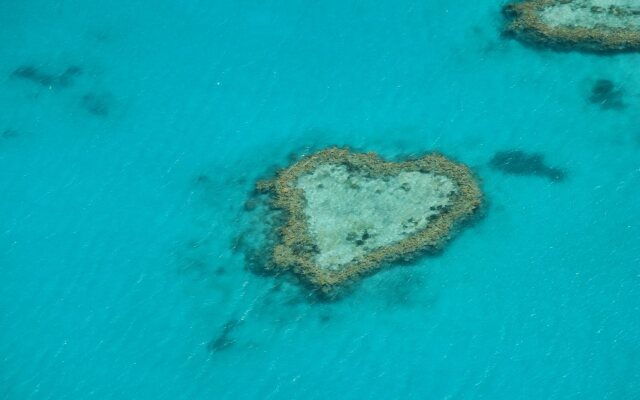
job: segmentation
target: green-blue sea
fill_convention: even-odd
[[[233,1],[209,0],[1,0],[0,5],[0,399],[154,399],[387,399],[640,399],[640,53],[603,55],[548,51],[501,36],[503,0]],[[320,301],[287,277],[258,274],[244,247],[259,239],[245,204],[256,182],[301,156],[334,144],[397,159],[437,151],[467,165],[475,172],[487,200],[482,217],[462,231],[441,253],[391,267],[365,279],[337,301]],[[560,180],[548,171],[563,171]]]

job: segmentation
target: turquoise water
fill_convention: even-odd
[[[76,1],[0,1],[0,188],[0,399],[14,399],[639,399],[640,389],[640,54],[601,56],[536,50],[499,37],[501,1],[293,1]],[[250,273],[237,237],[252,228],[243,206],[255,180],[288,163],[291,156],[334,144],[378,152],[389,158],[438,150],[473,167],[489,200],[484,218],[458,236],[442,254],[375,274],[338,302],[319,304],[290,282]],[[542,154],[547,165],[566,171],[566,179],[556,183],[542,176],[507,174],[489,166],[495,152],[511,150]],[[596,80],[608,79],[620,86],[625,107],[611,109],[588,101]]]

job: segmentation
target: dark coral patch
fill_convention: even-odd
[[[5,129],[2,133],[1,135],[2,139],[13,139],[18,137],[19,135],[19,134],[16,130],[10,129]]]
[[[88,93],[82,96],[81,101],[82,106],[89,114],[100,117],[107,117],[109,114],[112,106],[113,100],[113,96],[107,93]]]
[[[325,324],[331,321],[331,316],[327,314],[321,314],[319,317],[319,322]]]
[[[195,183],[200,184],[209,184],[211,181],[210,177],[206,175],[202,174],[200,175],[198,175],[195,179]]]
[[[82,69],[77,66],[70,66],[60,75],[58,76],[57,80],[58,86],[62,87],[66,87],[70,86],[74,83],[74,79],[82,74]]]
[[[220,331],[215,338],[214,338],[208,343],[207,348],[212,352],[218,352],[222,351],[227,350],[233,346],[237,341],[231,337],[231,333],[238,327],[241,321],[233,319],[230,319],[225,323]]]
[[[593,84],[590,95],[588,99],[590,103],[597,105],[601,108],[606,110],[609,109],[615,109],[617,110],[624,109],[626,106],[623,100],[623,91],[614,84],[611,80],[605,79],[599,79]]]
[[[518,150],[510,150],[508,151],[500,151],[496,153],[489,163],[491,167],[504,173],[516,175],[531,176],[539,176],[547,178],[555,183],[566,179],[566,173],[563,169],[547,166],[544,161],[544,155],[536,153],[529,153]]]
[[[32,82],[44,87],[51,88],[65,88],[73,85],[75,79],[82,74],[82,69],[77,66],[71,66],[67,68],[60,74],[53,74],[43,71],[38,67],[29,65],[25,65],[18,68],[12,72],[11,77],[15,79],[20,79]]]

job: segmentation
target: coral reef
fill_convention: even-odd
[[[617,110],[624,109],[626,106],[623,100],[623,91],[617,87],[611,80],[605,79],[598,79],[593,86],[589,98],[589,102],[597,105],[606,110],[611,109],[615,109]]]
[[[528,153],[518,150],[510,150],[508,151],[500,151],[496,153],[489,163],[491,167],[505,173],[517,175],[528,175],[545,177],[554,182],[562,181],[566,176],[566,172],[562,169],[546,166],[543,155],[535,153]]]
[[[16,130],[10,129],[5,129],[0,136],[3,138],[1,139],[12,139],[16,138],[20,135]]]
[[[640,0],[527,0],[522,2],[507,4],[502,10],[508,21],[504,32],[525,42],[562,50],[577,50],[591,52],[640,51]]]
[[[73,85],[75,78],[82,74],[82,68],[75,66],[71,66],[65,69],[65,71],[60,74],[51,74],[43,71],[39,68],[34,66],[26,65],[18,68],[12,72],[11,77],[13,78],[25,80],[35,83],[48,88],[65,88]]]
[[[82,96],[81,101],[82,107],[89,113],[95,116],[102,117],[107,117],[110,111],[111,105],[113,101],[113,96],[108,93],[88,93]]]
[[[314,288],[329,295],[343,284],[363,275],[377,270],[380,266],[393,261],[410,258],[420,252],[440,249],[459,224],[477,211],[482,203],[482,194],[470,170],[465,166],[451,161],[443,156],[434,154],[402,162],[386,162],[373,153],[353,153],[346,149],[329,148],[303,158],[289,167],[279,171],[274,179],[259,182],[256,189],[270,196],[273,208],[283,213],[282,223],[277,226],[279,237],[271,250],[269,268],[278,271],[291,271]]]
[[[80,77],[85,73],[81,67],[74,65],[69,66],[59,73],[52,73],[43,67],[29,64],[24,64],[13,71],[10,75],[10,79],[25,81],[59,93],[64,89],[70,89],[78,83]],[[109,91],[89,91],[80,96],[78,104],[84,111],[93,116],[101,118],[105,118],[112,114],[115,105],[117,105],[115,97]]]
[[[212,352],[218,352],[222,351],[227,350],[235,344],[236,340],[230,337],[232,332],[240,325],[241,321],[235,319],[231,319],[226,322],[220,331],[215,338],[214,338],[208,343],[207,348]]]

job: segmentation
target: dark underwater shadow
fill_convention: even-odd
[[[624,90],[617,85],[612,81],[608,79],[598,79],[593,84],[586,102],[597,106],[603,110],[615,110],[619,111],[624,110],[627,106],[624,100]]]
[[[506,174],[524,176],[536,176],[545,178],[555,183],[564,181],[567,176],[567,172],[563,169],[547,166],[541,153],[530,153],[520,150],[506,150],[496,152],[489,162],[489,166],[493,169]]]
[[[231,348],[236,344],[236,340],[231,336],[243,321],[232,318],[226,322],[216,334],[214,338],[209,341],[207,348],[210,352],[215,353],[229,350]]]
[[[9,128],[5,129],[4,129],[0,135],[1,140],[12,140],[17,138],[21,136],[21,135],[17,130]]]
[[[33,83],[46,88],[53,88],[58,89],[70,87],[74,85],[77,78],[82,75],[83,71],[81,67],[73,65],[68,67],[62,72],[58,74],[47,72],[42,67],[28,64],[29,65],[23,65],[15,69],[10,75],[11,78],[17,80],[21,80]]]
[[[81,97],[80,102],[81,107],[89,114],[93,116],[103,118],[107,117],[111,114],[115,99],[113,95],[107,92],[88,92]]]

